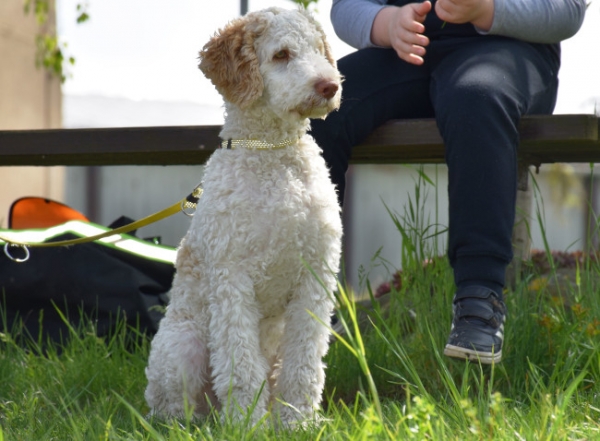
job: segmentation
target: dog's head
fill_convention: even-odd
[[[322,28],[306,10],[286,10],[278,8],[270,8],[262,11],[250,13],[243,17],[232,21],[216,33],[200,52],[200,69],[213,84],[226,101],[245,109],[260,101],[282,115],[293,113],[303,118],[322,117],[339,106],[341,93],[341,78]]]

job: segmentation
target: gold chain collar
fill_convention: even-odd
[[[297,140],[286,139],[278,143],[269,143],[264,141],[256,140],[234,140],[230,139],[221,142],[220,147],[224,149],[228,149],[243,148],[254,150],[265,150],[282,149],[290,146],[296,143]]]

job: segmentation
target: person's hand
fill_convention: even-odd
[[[493,21],[494,11],[494,0],[438,0],[435,6],[435,12],[442,21],[459,24],[466,23],[470,23],[482,30],[486,31],[490,29]]]
[[[431,11],[432,7],[430,0],[422,3],[413,3],[400,7],[388,7],[381,10],[374,20],[371,37],[373,43],[380,46],[393,48],[401,59],[415,65],[420,65],[424,62],[423,57],[426,52],[426,47],[429,43],[429,39],[423,35],[425,28],[423,24],[427,15]]]

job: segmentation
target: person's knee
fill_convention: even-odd
[[[518,102],[511,95],[508,90],[511,86],[494,83],[482,79],[478,81],[466,81],[460,82],[453,87],[445,91],[440,97],[436,107],[436,115],[441,118],[459,121],[465,121],[487,117],[492,118],[504,117],[508,116],[513,117],[517,117],[520,111]]]

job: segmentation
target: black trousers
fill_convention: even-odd
[[[312,120],[312,134],[323,150],[324,156],[330,167],[332,179],[337,185],[341,204],[344,196],[346,171],[353,146],[359,144],[372,130],[390,119],[424,118],[435,117],[446,148],[446,162],[448,167],[449,227],[448,253],[457,286],[480,284],[500,291],[504,283],[506,267],[512,258],[511,238],[515,215],[517,172],[518,123],[523,114],[550,114],[555,106],[560,61],[558,46],[533,44],[502,37],[463,34],[449,26],[448,34],[439,28],[431,35],[424,65],[416,66],[403,62],[392,49],[371,48],[360,50],[339,60],[338,67],[344,78],[341,108],[323,120]]]

